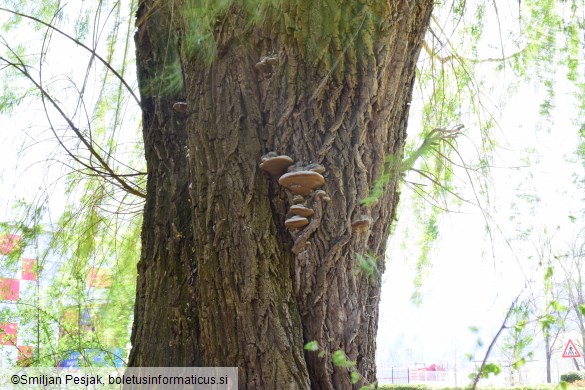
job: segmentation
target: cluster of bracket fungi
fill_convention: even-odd
[[[278,65],[278,59],[276,55],[271,55],[273,56],[268,56],[262,57],[258,63],[256,63],[255,68],[262,74],[267,78],[271,77],[273,73],[273,67],[277,65]]]
[[[299,229],[309,224],[309,219],[314,215],[314,211],[305,205],[305,197],[309,195],[316,189],[324,185],[326,181],[322,175],[326,170],[323,166],[315,163],[304,166],[299,163],[293,165],[294,161],[289,156],[283,155],[279,155],[274,152],[269,152],[261,158],[260,168],[273,176],[280,176],[278,181],[280,185],[289,190],[293,195],[292,205],[288,212],[288,217],[285,221],[285,226],[289,229]],[[329,200],[328,196],[324,195],[323,200]]]

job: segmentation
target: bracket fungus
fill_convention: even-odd
[[[301,195],[294,195],[293,197],[293,201],[292,201],[295,205],[304,203],[305,200],[303,196]]]
[[[172,107],[174,111],[181,113],[185,113],[187,112],[188,104],[185,102],[175,102]]]
[[[272,55],[274,56],[268,56],[262,57],[258,63],[256,63],[255,67],[259,72],[263,74],[267,77],[270,78],[272,75],[274,66],[278,65],[278,59],[276,55]]]
[[[305,168],[306,170],[316,172],[320,174],[326,173],[324,172],[326,171],[325,167],[320,164],[316,163],[314,163],[307,165]]]
[[[261,61],[271,66],[274,66],[278,64],[278,59],[276,55],[272,55],[274,56],[268,56],[261,59]]]
[[[261,162],[263,162],[270,159],[278,156],[279,155],[275,152],[269,152],[267,153],[261,157]]]
[[[295,195],[309,195],[313,189],[320,187],[325,183],[323,176],[316,172],[310,171],[299,171],[297,172],[289,172],[280,177],[279,184],[287,188]]]
[[[293,160],[289,157],[285,155],[277,156],[273,157],[269,157],[270,153],[262,157],[262,162],[259,166],[261,169],[273,175],[279,175],[286,171],[287,168],[292,164],[293,164]]]
[[[320,198],[323,200],[327,202],[331,201],[331,199],[327,193],[325,192],[327,191],[319,190],[315,192],[315,196],[316,198]]]
[[[303,217],[308,218],[314,215],[314,211],[311,209],[299,204],[297,204],[290,207],[289,212],[290,214],[297,215]]]
[[[296,172],[305,170],[302,163],[300,162],[298,162],[294,164],[290,166],[289,166],[287,171],[290,172]]]
[[[304,217],[296,215],[290,218],[285,221],[285,227],[289,229],[298,229],[305,226],[309,223],[308,219]]]
[[[352,221],[351,227],[352,225],[352,230],[357,231],[362,231],[366,229],[370,224],[372,220],[369,216],[365,215],[361,215],[360,218],[353,222]]]

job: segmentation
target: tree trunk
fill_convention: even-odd
[[[137,15],[138,32],[135,37],[137,49],[137,65],[143,115],[144,146],[148,175],[147,189],[148,195],[145,206],[143,220],[141,257],[138,266],[137,293],[133,329],[131,338],[133,346],[129,359],[130,366],[162,367],[171,366],[203,366],[199,344],[199,307],[195,303],[195,286],[196,266],[193,241],[192,210],[188,189],[190,181],[190,172],[186,155],[187,141],[187,129],[182,115],[172,109],[173,103],[184,98],[184,90],[180,84],[169,89],[168,71],[173,63],[178,63],[179,57],[168,7],[157,7],[155,2],[141,2]]]
[[[364,376],[355,386],[375,380],[375,341],[385,245],[398,200],[397,177],[386,157],[402,158],[416,61],[432,8],[433,1],[377,1],[364,4],[354,0],[262,2],[260,22],[251,23],[250,11],[236,2],[214,16],[213,35],[217,56],[209,66],[193,46],[194,11],[185,3],[144,0],[140,5],[136,35],[139,79],[143,103],[144,137],[149,176],[130,365],[153,366],[238,366],[240,389],[351,389],[350,371],[354,369]],[[290,232],[284,225],[288,208],[292,205],[292,194],[259,168],[260,157],[270,151],[288,155],[300,164],[318,163],[326,167],[324,193],[312,191],[304,200],[316,212],[306,227]],[[169,92],[151,87],[159,84],[176,54],[180,53],[183,84]],[[360,204],[383,174],[391,175],[376,203]],[[332,364],[331,355],[341,349],[356,366],[350,369]],[[303,344],[316,340],[320,351],[303,351]],[[186,99],[185,113],[173,111],[173,103]],[[277,59],[275,66],[259,60],[270,54]],[[370,223],[352,230],[352,223],[362,218]],[[379,272],[368,270],[367,259],[373,259]]]

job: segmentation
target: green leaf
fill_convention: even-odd
[[[556,301],[557,300],[553,300],[550,304],[553,309],[558,312],[566,312],[568,309],[569,308]]]
[[[514,370],[518,370],[520,367],[524,366],[526,362],[525,358],[521,358],[521,359],[513,363],[512,366]]]
[[[551,325],[555,323],[556,322],[556,318],[554,316],[550,314],[546,314],[543,318],[540,319],[541,326],[544,332],[545,331],[549,329],[550,329]]]
[[[360,380],[361,376],[357,372],[353,371],[350,373],[351,377],[351,383],[354,384],[358,382]]]
[[[304,349],[310,351],[315,351],[319,350],[319,346],[317,342],[317,341],[314,340],[309,342],[304,345]]]
[[[484,378],[488,378],[490,374],[499,375],[501,371],[501,370],[500,366],[494,363],[486,363],[484,366],[481,374]]]
[[[333,353],[331,358],[333,363],[335,366],[348,368],[352,367],[356,364],[355,363],[349,360],[343,350],[338,350]]]
[[[524,324],[520,323],[516,323],[514,326],[514,328],[515,332],[520,333],[523,329],[524,328]]]

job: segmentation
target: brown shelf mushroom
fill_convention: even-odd
[[[293,198],[293,204],[299,204],[304,203],[305,200],[303,196],[301,195],[294,195]]]
[[[371,222],[371,218],[370,217],[365,215],[361,215],[359,219],[355,221],[351,224],[353,230],[356,231],[361,231],[365,230],[369,226]]]
[[[327,193],[325,192],[327,191],[319,190],[315,192],[315,196],[316,198],[320,198],[323,200],[327,202],[331,201],[331,199]]]
[[[313,189],[320,187],[325,183],[323,176],[316,172],[310,171],[300,171],[296,172],[289,172],[280,177],[279,184],[290,190],[293,194],[302,195],[309,195]]]
[[[313,163],[306,166],[305,169],[306,170],[312,171],[321,174],[325,173],[326,170],[325,167],[320,164],[316,163]]]
[[[258,63],[256,63],[255,68],[269,78],[272,75],[273,71],[273,67],[277,65],[278,64],[278,60],[276,56],[265,56],[267,57],[262,57]]]
[[[286,171],[287,167],[293,164],[293,160],[289,157],[285,155],[280,155],[282,156],[270,157],[265,160],[258,166],[263,170],[273,175],[279,175]],[[269,155],[267,153],[263,158]]]
[[[270,57],[266,57],[262,59],[262,62],[264,62],[269,65],[272,66],[278,65],[278,59],[276,56],[272,56]]]
[[[265,62],[261,61],[257,63],[256,62],[255,68],[262,73],[267,74],[272,72],[272,66]]]
[[[261,162],[263,162],[270,159],[278,156],[279,155],[275,152],[269,152],[267,153],[261,157]]]
[[[308,218],[314,215],[314,211],[313,210],[302,205],[297,204],[290,207],[289,212],[290,214],[297,215],[303,217]]]
[[[172,107],[174,111],[181,113],[185,113],[187,112],[188,104],[185,102],[175,102]]]
[[[309,222],[307,218],[299,216],[293,216],[285,221],[285,226],[289,229],[297,229],[306,226]]]
[[[287,171],[290,172],[296,172],[305,170],[302,163],[300,162],[298,162],[294,164],[290,166],[289,166]]]

